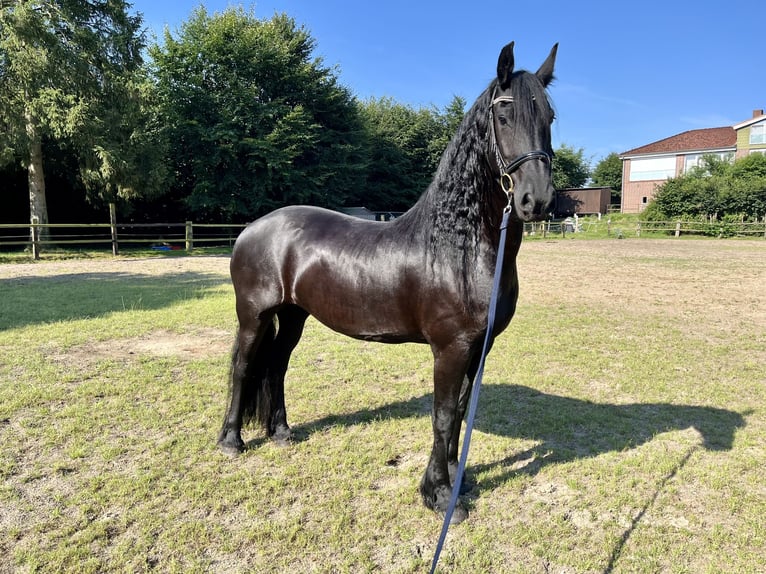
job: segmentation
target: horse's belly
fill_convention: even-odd
[[[412,309],[419,296],[401,280],[403,274],[379,265],[371,269],[361,266],[336,266],[318,265],[307,269],[297,278],[292,287],[292,302],[301,307],[326,326],[340,333],[359,339],[384,342],[399,342],[422,341],[423,337],[416,312]]]
[[[374,293],[362,289],[357,292],[351,293],[332,289],[329,285],[317,286],[309,294],[303,293],[295,298],[295,303],[301,307],[330,329],[357,339],[389,343],[422,342],[424,338],[411,311],[402,308],[393,293],[383,299]]]

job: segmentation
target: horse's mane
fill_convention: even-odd
[[[501,189],[489,163],[492,159],[489,141],[489,109],[497,84],[496,78],[471,106],[444,152],[432,182],[414,206],[401,218],[409,222],[408,229],[422,232],[435,257],[442,260],[449,258],[461,268],[474,262],[482,241],[492,241],[500,234],[494,227],[499,225],[502,209],[505,204]],[[534,75],[522,70],[512,74],[511,89],[514,100],[513,122],[517,129],[528,131],[535,129],[535,106],[533,98],[548,98],[544,88]]]

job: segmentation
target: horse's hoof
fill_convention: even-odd
[[[221,452],[233,458],[241,454],[245,450],[235,446],[219,443],[219,448]]]
[[[455,508],[451,517],[450,521],[450,525],[455,525],[459,524],[468,518],[469,514],[468,511],[459,504]]]
[[[270,437],[275,444],[279,446],[288,446],[292,444],[293,440],[293,436],[292,431],[288,428],[278,428]]]
[[[218,447],[223,453],[232,457],[235,457],[244,452],[245,448],[245,444],[241,442],[231,442],[223,440],[219,440],[217,444]]]

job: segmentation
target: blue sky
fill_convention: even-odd
[[[754,109],[766,109],[766,80],[764,52],[766,33],[765,4],[749,0],[714,3],[643,0],[639,2],[506,1],[486,0],[456,1],[275,0],[241,3],[222,0],[133,0],[133,12],[142,12],[148,31],[160,37],[166,25],[173,33],[200,4],[212,13],[234,6],[253,8],[257,18],[268,19],[276,12],[284,12],[306,27],[317,43],[316,55],[335,68],[340,81],[361,99],[388,96],[412,106],[446,106],[455,94],[472,103],[492,78],[501,47],[514,39],[517,68],[537,70],[556,41],[560,43],[556,67],[556,82],[549,88],[558,116],[553,128],[554,148],[564,144],[583,149],[585,157],[594,163],[612,151],[619,153],[691,129],[732,125],[750,118]]]

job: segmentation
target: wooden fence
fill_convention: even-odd
[[[606,216],[599,219],[574,217],[561,221],[549,221],[525,224],[525,235],[559,236],[564,237],[570,233],[583,233],[587,236],[598,237],[614,237],[619,238],[648,236],[652,237],[663,236],[670,237],[693,236],[722,237],[766,238],[766,218],[761,222],[735,222],[715,221],[711,222],[697,221],[669,221],[665,222],[624,220],[613,221]]]
[[[159,250],[191,250],[196,246],[231,246],[246,224],[205,224],[188,221],[180,223],[161,223],[27,224],[0,224],[0,249],[5,248],[19,249],[30,248],[33,258],[38,259],[41,250],[51,246],[80,248],[110,246],[113,254],[117,255],[121,246],[145,246]],[[559,236],[565,237],[569,233],[583,233],[587,236],[600,237],[636,237],[661,235],[671,237],[694,235],[718,237],[733,237],[766,238],[766,222],[750,223],[676,221],[667,222],[633,221],[613,221],[607,216],[599,219],[591,218],[568,218],[564,220],[525,224],[526,235]]]
[[[143,246],[158,250],[182,250],[191,251],[195,245],[231,246],[246,224],[202,224],[189,221],[181,223],[135,223],[115,224],[105,223],[83,224],[0,224],[0,247],[23,248],[30,248],[34,259],[38,259],[41,250],[51,246],[61,247],[82,248],[104,246],[111,246],[113,255],[118,255],[120,246]]]

